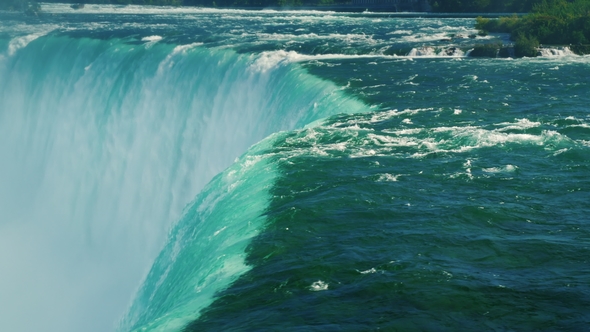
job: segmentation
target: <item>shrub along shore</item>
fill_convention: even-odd
[[[571,51],[578,54],[590,54],[590,0],[577,0],[571,1],[559,0],[544,1],[534,6],[530,14],[523,16],[502,17],[497,19],[491,19],[479,17],[476,20],[476,28],[480,30],[480,34],[495,33],[510,33],[511,38],[514,42],[514,55],[518,57],[526,56],[533,57],[538,55],[540,45],[568,46]],[[492,44],[488,45],[478,45],[474,51],[478,54],[489,54],[501,52],[504,46],[500,44]]]

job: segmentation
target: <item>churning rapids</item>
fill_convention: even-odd
[[[378,13],[351,14],[307,11],[255,11],[91,5],[77,11],[64,4],[41,4],[45,14],[35,18],[0,11],[0,331],[243,331],[480,330],[583,330],[590,322],[590,58],[565,52],[548,52],[536,59],[472,59],[465,56],[473,44],[507,39],[507,35],[475,36],[474,18],[415,18]]]

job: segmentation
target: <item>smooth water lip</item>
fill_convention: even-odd
[[[185,212],[185,216],[176,224],[170,234],[168,244],[157,259],[129,311],[121,324],[121,330],[146,328],[155,331],[195,319],[201,309],[213,300],[213,296],[250,268],[244,264],[245,255],[244,251],[251,238],[256,235],[264,221],[262,213],[266,206],[265,192],[272,186],[273,174],[266,161],[264,156],[254,153],[262,148],[260,143],[212,181]],[[227,72],[219,76],[231,80],[232,92],[244,89],[250,93],[237,94],[247,99],[240,106],[218,109],[223,120],[208,129],[218,129],[229,121],[233,121],[249,132],[248,128],[266,128],[267,132],[277,132],[282,129],[295,128],[336,113],[367,110],[363,104],[342,94],[333,84],[304,73],[298,66],[279,66],[263,72],[243,69],[250,66],[251,56],[239,56],[227,50],[219,50],[227,61],[231,60],[228,53],[235,57],[232,63],[237,66],[237,72]],[[230,117],[244,115],[246,110],[255,122],[229,120]],[[214,96],[220,103],[227,103],[228,93],[222,88],[223,95]],[[187,56],[176,47],[171,51],[175,58]],[[264,178],[246,172],[263,168]],[[263,141],[263,146],[268,146],[276,136],[272,135]],[[194,257],[202,257],[204,266],[194,261]],[[199,48],[189,52],[209,52]],[[175,294],[174,302],[170,302],[170,294]],[[233,129],[230,137],[241,131]],[[212,243],[205,249],[201,248],[207,243]]]

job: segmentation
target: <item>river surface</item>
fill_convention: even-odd
[[[42,4],[43,14],[36,18],[0,11],[0,331],[368,331],[585,331],[590,319],[590,58],[559,49],[537,58],[482,59],[465,56],[475,44],[508,40],[508,35],[475,36],[474,18],[417,17],[413,15],[300,11],[257,11],[94,5],[75,10],[64,4]]]

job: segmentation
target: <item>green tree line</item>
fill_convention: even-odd
[[[552,44],[556,45],[567,44],[590,44],[590,0],[544,0],[534,6],[530,14],[520,17],[513,16],[496,19],[477,18],[476,28],[484,32],[501,32],[510,33],[513,39],[525,38],[534,39],[543,44]]]
[[[511,39],[515,41],[515,51],[518,56],[536,56],[539,44],[554,45],[569,45],[574,52],[581,54],[590,54],[590,0],[544,0],[533,6],[531,13],[521,17],[516,16],[504,17],[497,19],[477,18],[476,27],[483,34],[490,32],[511,33]]]

